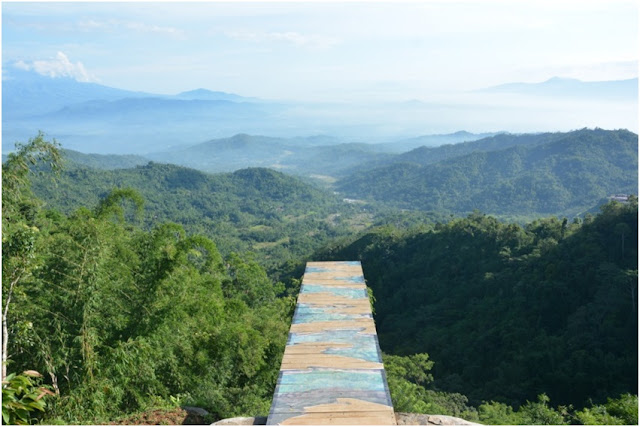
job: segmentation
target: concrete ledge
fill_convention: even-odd
[[[450,416],[408,413],[396,413],[395,415],[396,421],[398,425],[439,425],[444,426],[467,425],[482,425],[459,418]],[[267,417],[258,416],[260,417],[240,417],[225,419],[218,421],[211,425],[266,425]]]
[[[441,425],[445,426],[464,425],[480,425],[482,424],[475,423],[459,418],[450,416],[408,413],[395,413],[397,425]]]
[[[238,425],[266,425],[267,417],[259,416],[257,417],[241,417],[231,418],[220,420],[210,425],[227,425],[231,426]]]

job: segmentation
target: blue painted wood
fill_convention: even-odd
[[[323,285],[307,284],[303,284],[300,293],[330,293],[334,295],[346,297],[356,299],[368,299],[368,294],[366,290],[359,287],[358,288],[344,287],[339,287]]]
[[[351,357],[357,359],[375,362],[381,362],[381,355],[378,342],[376,335],[360,334],[360,329],[352,329],[350,330],[338,330],[326,331],[318,333],[297,334],[291,333],[289,336],[287,345],[295,345],[301,343],[325,343],[348,344],[352,346],[345,348],[341,347],[333,348],[329,348],[322,353],[327,354],[333,354]]]
[[[373,322],[364,276],[359,262],[309,263],[306,267],[298,303],[295,311],[284,357],[267,424],[394,424],[395,420],[385,373],[381,363],[381,353]],[[366,365],[378,368],[360,368]],[[300,365],[307,369],[294,368]]]
[[[296,324],[301,323],[308,323],[316,321],[345,320],[364,318],[372,318],[372,315],[368,314],[346,314],[326,312],[326,310],[305,304],[299,304],[294,316],[294,321],[292,322]]]

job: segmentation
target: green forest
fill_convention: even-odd
[[[460,216],[431,212],[404,212],[370,203],[344,203],[340,197],[269,169],[246,169],[226,174],[211,175],[177,166],[152,163],[122,170],[98,170],[65,161],[60,147],[40,134],[8,156],[2,167],[3,345],[3,420],[5,424],[107,424],[152,409],[190,405],[208,409],[212,422],[225,417],[268,414],[304,265],[307,260],[360,260],[374,299],[374,314],[395,411],[451,415],[486,424],[638,424],[637,197],[631,196],[628,203],[608,202],[598,212],[573,218],[545,217],[524,224],[508,223],[479,211]]]
[[[628,205],[612,202],[604,206],[601,214],[570,222],[553,218],[537,220],[523,227],[516,224],[506,224],[478,212],[450,222],[403,231],[386,225],[359,237],[325,249],[320,258],[361,260],[367,282],[376,297],[376,324],[382,349],[387,353],[405,355],[426,352],[437,362],[433,370],[435,387],[464,394],[476,405],[488,397],[517,406],[541,393],[547,393],[559,404],[585,405],[590,399],[600,400],[637,388],[637,201],[635,197]]]
[[[359,207],[345,204],[337,196],[305,184],[297,179],[266,168],[252,168],[214,175],[179,166],[152,162],[129,169],[97,170],[66,161],[65,167],[53,182],[47,174],[33,176],[33,192],[49,205],[68,215],[79,206],[95,206],[115,188],[134,188],[145,200],[145,215],[138,219],[131,217],[132,222],[147,230],[158,224],[170,221],[182,225],[188,234],[201,234],[210,237],[223,253],[254,251],[268,268],[283,262],[310,255],[319,242],[351,233],[370,224],[373,216]]]
[[[467,214],[477,209],[485,213],[503,216],[519,216],[534,219],[541,216],[579,216],[592,209],[602,199],[614,193],[638,193],[638,136],[626,130],[583,129],[566,133],[514,135],[501,135],[477,141],[434,148],[422,147],[401,155],[386,165],[362,169],[344,177],[337,183],[337,188],[349,197],[378,201],[396,207],[405,209],[442,211],[457,214]]]

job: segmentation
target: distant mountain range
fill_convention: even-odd
[[[387,160],[386,165],[371,167],[363,165],[353,173],[345,176],[336,183],[336,188],[348,198],[374,200],[405,209],[444,211],[463,213],[477,209],[483,212],[502,215],[564,215],[572,217],[588,211],[600,200],[614,193],[638,194],[638,135],[625,130],[613,131],[584,129],[567,133],[546,133],[534,135],[499,135],[473,142],[432,148],[422,147]]]
[[[512,134],[503,133],[480,139],[432,147],[422,146],[400,154],[382,151],[375,144],[347,143],[330,144],[337,141],[327,137],[295,138],[278,138],[241,134],[173,150],[148,154],[144,156],[85,154],[65,149],[66,156],[74,163],[100,169],[123,169],[146,164],[150,161],[175,164],[209,172],[230,172],[250,167],[264,167],[315,180],[346,198],[382,203],[394,208],[462,214],[478,209],[483,212],[515,218],[530,218],[552,215],[572,217],[591,211],[612,194],[638,194],[638,135],[626,130],[584,129],[566,133]],[[475,138],[475,134],[458,134],[459,138]],[[325,141],[330,145],[316,145]]]
[[[66,148],[86,153],[115,154],[137,154],[156,153],[238,134],[269,135],[287,139],[308,135],[333,135],[337,139],[331,144],[359,142],[381,144],[366,150],[381,153],[400,153],[423,145],[430,146],[478,139],[463,132],[453,134],[439,129],[505,129],[511,131],[523,128],[527,131],[565,128],[600,127],[612,128],[637,127],[637,79],[617,82],[582,82],[564,79],[554,79],[538,84],[510,84],[495,87],[448,102],[416,101],[388,103],[321,103],[272,101],[201,88],[172,95],[155,94],[118,89],[94,83],[79,82],[69,78],[52,78],[6,65],[3,69],[2,120],[2,142],[4,151],[12,150],[15,142],[25,142],[42,130],[48,137],[55,138]],[[523,98],[515,103],[510,97],[508,105],[492,97],[506,93]],[[562,104],[568,95],[582,98],[580,103]],[[495,133],[475,133],[481,137]]]
[[[124,169],[145,165],[150,162],[175,164],[209,172],[231,172],[250,167],[264,167],[311,179],[347,198],[379,203],[395,208],[446,213],[465,214],[476,209],[486,213],[513,218],[529,219],[541,216],[558,215],[571,218],[593,211],[612,194],[638,194],[638,134],[625,130],[583,129],[566,133],[511,134],[503,133],[479,139],[433,147],[422,146],[400,154],[382,151],[376,144],[338,143],[332,138],[324,136],[304,138],[277,138],[242,134],[163,152],[150,153],[145,156],[86,154],[71,150],[63,150],[71,164],[105,170]],[[458,133],[457,137],[476,138],[480,135]]]
[[[451,142],[472,141],[480,139],[487,134],[474,134],[462,131],[447,135],[426,135],[408,140],[378,144],[356,143],[346,143],[334,137],[323,135],[318,135],[307,137],[281,138],[242,134],[227,138],[214,139],[203,143],[140,155],[87,154],[63,148],[66,158],[77,164],[105,170],[128,168],[146,164],[150,161],[180,165],[208,172],[230,172],[249,167],[267,167],[300,176],[311,177],[325,181],[351,173],[355,170],[365,169],[394,162],[400,153],[416,147],[428,148],[422,144],[435,144],[447,141]]]
[[[553,97],[587,98],[617,100],[637,100],[638,94],[638,78],[615,81],[583,81],[575,79],[554,77],[546,81],[538,83],[512,83],[504,84],[484,89],[480,92],[491,93],[509,93],[514,94]]]
[[[481,138],[487,134],[474,134],[466,132],[458,132],[450,135],[427,135],[416,138],[381,144],[353,143],[345,143],[333,138],[317,136],[306,138],[279,138],[241,134],[228,138],[216,139],[187,147],[161,152],[149,153],[144,156],[155,161],[173,163],[209,172],[227,172],[248,167],[267,167],[298,175],[309,176],[335,177],[347,174],[363,165],[374,165],[392,161],[399,152],[427,144],[432,145],[445,142],[473,141]]]
[[[26,141],[40,130],[62,142],[65,147],[85,152],[136,154],[163,149],[171,146],[205,140],[213,136],[261,129],[252,125],[270,120],[272,115],[281,111],[281,107],[275,103],[266,104],[254,98],[247,98],[234,94],[198,89],[173,95],[163,95],[117,89],[94,83],[79,82],[70,78],[53,78],[42,76],[34,72],[11,69],[3,73],[3,150],[11,149],[15,141]]]
[[[94,83],[79,82],[71,78],[52,78],[43,76],[35,72],[20,70],[13,68],[3,68],[2,97],[3,125],[16,119],[32,117],[54,112],[67,106],[95,100],[111,101],[119,99],[148,97],[153,95],[147,93],[130,91],[113,88]]]
[[[97,111],[97,107],[101,105],[109,105],[110,102],[119,101],[118,107],[126,108],[126,100],[138,100],[145,99],[149,105],[155,100],[169,101],[164,105],[171,105],[170,101],[221,101],[246,102],[255,100],[224,92],[216,92],[203,89],[198,89],[173,95],[163,95],[118,89],[94,83],[80,82],[68,77],[52,78],[40,75],[32,71],[10,69],[3,74],[3,90],[2,103],[4,116],[10,118],[23,118],[58,112],[59,110],[74,111],[88,109],[88,113]]]
[[[201,88],[194,90],[183,92],[173,96],[178,99],[195,100],[225,101],[240,102],[255,102],[260,100],[256,98],[247,98],[235,94],[217,91],[212,91]]]

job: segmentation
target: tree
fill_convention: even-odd
[[[550,399],[545,393],[538,395],[538,402],[528,402],[520,408],[519,413],[522,417],[521,421],[525,424],[532,425],[562,425],[567,423],[561,413],[548,406]]]
[[[514,425],[521,424],[521,420],[519,414],[513,411],[512,407],[504,403],[492,401],[482,403],[478,408],[479,418],[480,422],[487,425]]]
[[[625,240],[625,235],[629,234],[631,231],[630,227],[629,227],[626,223],[623,222],[616,224],[614,228],[614,233],[621,236],[621,258],[624,258]]]
[[[130,200],[135,206],[135,215],[138,219],[143,212],[144,200],[140,193],[131,188],[118,188],[111,191],[107,197],[101,200],[96,209],[96,215],[99,217],[106,217],[115,216],[120,222],[124,222],[125,218],[124,209],[121,204],[126,200]]]
[[[30,277],[38,266],[37,253],[40,232],[35,221],[38,210],[38,203],[34,199],[30,189],[30,165],[45,162],[55,171],[60,170],[62,162],[59,147],[56,141],[50,142],[45,140],[43,132],[39,132],[35,138],[29,140],[28,144],[16,144],[17,152],[9,154],[7,161],[2,165],[2,250],[3,254],[2,273],[3,298],[2,305],[2,327],[3,331],[2,350],[2,381],[7,377],[6,365],[8,361],[9,330],[7,320],[12,302],[18,292],[19,286]]]
[[[254,308],[262,304],[267,304],[273,301],[277,295],[284,291],[284,285],[280,283],[273,285],[264,271],[256,261],[251,253],[245,254],[243,257],[236,253],[231,253],[225,261],[229,278],[224,281],[222,285],[224,293],[227,298],[233,298],[237,297],[242,300],[250,307]]]

